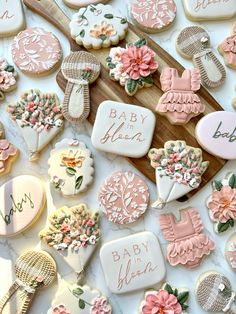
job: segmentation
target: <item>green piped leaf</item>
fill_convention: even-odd
[[[229,219],[226,223],[221,223],[220,221],[217,225],[217,231],[220,233],[227,231],[229,228],[234,226],[234,221],[233,219]]]
[[[114,15],[112,14],[105,14],[104,17],[108,19],[113,19],[114,17]]]
[[[182,305],[187,301],[189,296],[189,292],[187,291],[183,291],[185,292],[180,292],[177,298],[178,302]]]
[[[220,191],[221,190],[223,186],[221,182],[216,180],[214,180],[213,183],[214,188],[218,191]]]
[[[116,66],[114,63],[110,62],[107,64],[110,69],[114,69]]]
[[[229,185],[232,189],[235,188],[236,188],[236,177],[233,173],[230,177],[229,181]]]
[[[78,297],[84,293],[84,291],[79,287],[76,288],[72,290],[72,294],[76,297]]]
[[[76,180],[75,187],[78,191],[79,190],[82,184],[83,180],[83,176],[79,176]]]
[[[74,176],[76,173],[76,169],[75,169],[71,167],[67,167],[66,170],[67,174],[72,175],[70,176]]]
[[[103,34],[100,34],[98,37],[103,41],[105,41],[107,38],[107,36]]]
[[[79,299],[79,308],[81,309],[85,309],[85,305],[86,305],[84,300],[83,299]]]
[[[141,38],[136,42],[135,41],[134,45],[139,48],[140,47],[144,45],[146,45],[146,41],[145,38]]]
[[[7,65],[5,69],[5,71],[10,72],[12,72],[13,74],[14,70],[14,67],[10,65]]]
[[[126,87],[129,94],[132,95],[134,94],[137,88],[138,81],[137,83],[137,81],[130,78],[129,78],[126,83]]]
[[[81,38],[82,36],[82,39],[85,35],[85,31],[86,30],[82,29],[79,34]]]
[[[152,85],[153,84],[153,80],[151,76],[150,75],[146,77],[144,77],[142,78],[143,82],[149,85]]]
[[[120,24],[126,24],[127,23],[127,19],[126,18],[122,18],[120,22],[122,23]]]
[[[167,283],[166,282],[164,289],[170,294],[174,294],[172,287]]]

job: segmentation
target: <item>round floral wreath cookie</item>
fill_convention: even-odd
[[[139,176],[131,172],[115,172],[108,178],[105,181],[99,192],[99,203],[109,221],[119,224],[127,224],[132,223],[138,220],[145,212],[147,208],[149,200],[149,189],[147,185],[143,179]]]
[[[4,58],[0,57],[0,101],[5,99],[5,93],[7,93],[15,89],[16,87],[16,80],[18,75],[13,66],[11,65],[9,65],[8,61]]]

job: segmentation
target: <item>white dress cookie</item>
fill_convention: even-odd
[[[112,45],[117,45],[119,41],[125,38],[126,33],[128,29],[128,25],[127,21],[125,17],[121,16],[120,12],[116,10],[110,5],[96,4],[98,5],[89,5],[80,9],[78,13],[74,14],[70,23],[71,35],[79,45],[83,45],[87,49],[93,48],[94,49],[98,49],[102,47],[108,47]]]

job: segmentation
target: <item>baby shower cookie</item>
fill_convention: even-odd
[[[22,232],[32,225],[37,219],[40,215],[44,208],[45,204],[45,193],[44,188],[41,181],[37,177],[28,175],[22,175],[14,178],[8,181],[0,187],[0,235],[3,236],[7,236],[7,237],[16,235]]]
[[[124,156],[138,158],[146,155],[151,144],[156,122],[155,116],[149,109],[139,106],[107,100],[107,101],[102,102],[98,108],[93,128],[91,139],[93,145],[96,149]]]
[[[29,152],[29,161],[36,161],[39,157],[39,152],[63,129],[63,119],[60,102],[56,94],[52,93],[43,93],[35,88],[22,93],[21,98],[15,103],[9,105],[7,110],[12,120],[15,121],[19,128],[21,134],[26,142]]]
[[[48,160],[49,168],[48,173],[50,176],[51,182],[55,189],[61,192],[65,196],[74,196],[84,191],[93,180],[93,172],[94,174],[93,161],[90,151],[82,141],[67,138],[55,144],[55,148],[51,151],[49,161]]]
[[[6,59],[2,57],[0,57],[0,101],[5,99],[5,94],[15,89],[16,87],[16,82],[18,74],[17,73],[12,65],[10,65]]]
[[[182,1],[184,8],[185,13],[188,18],[193,21],[205,21],[214,20],[229,19],[233,17],[236,13],[236,0],[190,0],[192,1],[186,0],[182,0]]]
[[[175,124],[184,124],[188,123],[190,119],[204,112],[205,106],[201,101],[199,97],[194,93],[200,89],[200,84],[201,80],[200,75],[200,71],[197,69],[187,69],[183,72],[181,77],[179,77],[178,72],[175,68],[166,67],[162,71],[160,78],[161,86],[162,90],[165,92],[160,98],[156,110],[160,114],[166,116],[170,123]]]
[[[119,294],[147,288],[159,283],[164,279],[166,272],[165,265],[159,241],[153,233],[145,231],[138,233],[105,243],[100,250],[100,258],[107,286],[109,287],[112,293]]]
[[[208,114],[203,117],[197,124],[195,130],[195,136],[200,146],[213,155],[225,159],[236,159],[236,130],[235,125],[236,113],[234,112],[217,111]]]
[[[36,27],[32,28],[28,28],[20,33],[14,38],[11,49],[12,53],[12,57],[14,62],[19,69],[26,74],[34,76],[47,75],[53,71],[57,69],[61,60],[62,56],[62,49],[59,41],[56,36],[52,33],[47,31],[42,28]]]
[[[73,9],[79,9],[79,8],[87,6],[91,4],[104,3],[108,2],[108,0],[101,0],[103,1],[99,0],[63,0],[66,5]]]
[[[133,96],[139,89],[146,87],[150,87],[153,85],[153,81],[152,74],[157,70],[158,66],[158,62],[155,60],[156,54],[152,49],[147,46],[146,40],[142,38],[136,42],[127,45],[126,48],[119,47],[111,48],[109,55],[106,59],[109,70],[109,74],[111,79],[120,83],[120,85],[125,87],[125,91],[129,96]]]
[[[199,68],[202,82],[206,87],[210,88],[214,88],[219,86],[223,84],[225,80],[226,76],[226,72],[224,67],[215,55],[212,50],[210,46],[210,38],[208,34],[205,29],[199,26],[191,26],[183,29],[180,33],[177,38],[176,45],[177,51],[185,58],[192,59],[195,67]]]
[[[148,155],[150,159],[151,165],[155,170],[156,174],[157,190],[158,197],[157,201],[152,204],[152,207],[157,208],[163,208],[165,204],[179,198],[188,193],[192,190],[198,188],[201,182],[201,177],[206,170],[209,164],[208,160],[203,162],[201,149],[189,146],[183,141],[178,140],[176,141],[169,141],[164,144],[164,148],[158,149],[153,148],[149,151]]]
[[[111,5],[105,5],[100,3],[96,5],[91,4],[86,7],[80,8],[78,12],[74,14],[70,23],[71,37],[75,40],[78,45],[81,45],[88,49],[92,48],[95,49],[99,49],[103,47],[109,47],[112,45],[117,45],[119,41],[125,38],[128,27],[127,19],[121,15],[119,11],[115,10]]]
[[[83,51],[70,53],[62,62],[61,70],[63,75],[67,81],[64,100],[63,105],[63,115],[69,122],[74,123],[79,123],[84,121],[88,116],[90,112],[90,103],[89,88],[89,84],[95,81],[98,77],[100,73],[101,67],[100,63],[95,56],[90,53]]]
[[[184,313],[187,314],[186,310],[188,307],[187,303],[189,295],[189,291],[185,289],[179,289],[172,287],[170,284],[166,283],[158,290],[148,290],[145,294],[144,300],[141,303],[139,309],[139,313],[142,314],[157,313],[155,314],[167,313],[180,314]]]
[[[148,1],[142,0],[132,0],[130,7],[130,12],[133,23],[141,29],[146,32],[153,33],[163,31],[167,29],[174,22],[176,15],[176,6],[174,0],[152,0]]]
[[[236,69],[236,21],[233,25],[233,28],[232,35],[228,37],[218,46],[218,50],[224,58],[225,64],[233,69]],[[236,10],[236,0],[235,2],[235,12]]]
[[[116,172],[106,179],[104,183],[100,189],[98,198],[100,206],[108,220],[115,223],[120,224],[127,224],[132,223],[138,220],[145,212],[147,208],[149,200],[149,189],[145,181],[138,175],[130,171],[124,172]]]
[[[215,249],[215,245],[213,241],[210,240],[206,234],[202,233],[203,227],[202,221],[198,211],[196,208],[187,208],[180,211],[180,219],[181,220],[177,221],[173,214],[164,214],[160,215],[160,227],[166,240],[170,242],[167,247],[167,259],[171,266],[182,265],[188,268],[194,268],[199,266],[203,258],[211,253],[211,251]]]
[[[1,0],[0,3],[0,37],[5,37],[12,36],[16,34],[25,27],[25,17],[23,9],[21,0],[16,0],[12,1],[6,0]]]
[[[236,234],[234,234],[227,240],[225,248],[225,255],[226,259],[233,270],[234,271],[236,272]]]

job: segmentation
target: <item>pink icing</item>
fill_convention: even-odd
[[[106,298],[102,296],[103,297],[97,297],[92,300],[92,305],[90,309],[90,314],[111,314],[112,312],[112,311],[111,307]]]
[[[176,6],[173,0],[148,0],[150,1],[142,0],[134,0],[131,6],[131,13],[133,18],[141,25],[145,27],[159,30],[167,26],[173,22],[175,18],[176,14]]]
[[[233,235],[227,243],[226,250],[225,254],[228,261],[233,270],[236,272],[236,235]]]
[[[67,309],[63,304],[61,304],[53,308],[52,313],[53,314],[70,314],[72,313],[68,310]]]
[[[223,53],[225,56],[226,62],[234,68],[236,68],[236,21],[233,26],[233,32],[232,36],[227,37],[219,46],[223,52]]]
[[[137,221],[140,217],[146,211],[149,199],[149,190],[147,185],[143,179],[137,175],[131,172],[115,172],[108,178],[105,181],[99,192],[99,202],[102,207],[105,214],[108,219],[113,222],[119,224],[126,224],[131,223]]]
[[[9,162],[10,157],[15,156],[17,153],[17,148],[5,139],[1,139],[3,140],[0,140],[0,173],[4,172],[6,169]]]
[[[55,67],[55,66],[60,60],[62,56],[62,51],[60,43],[58,39],[50,32],[48,32],[41,28],[36,27],[34,28],[29,28],[19,33],[14,39],[12,46],[12,55],[14,62],[20,70],[24,71],[30,74],[41,74],[45,72],[49,71]]]

